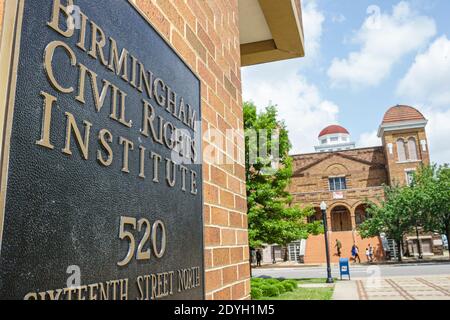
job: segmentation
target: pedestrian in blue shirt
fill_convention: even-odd
[[[353,257],[355,264],[357,259],[359,264],[360,262],[361,264],[361,261],[359,255],[359,249],[356,245],[355,243],[352,247],[351,251],[352,255],[352,257]]]

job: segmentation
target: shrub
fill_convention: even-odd
[[[293,291],[297,286],[297,281],[293,280],[289,280],[269,278],[268,279],[264,278],[252,278],[251,281],[252,292],[254,288],[256,290],[252,294],[252,298],[256,299],[260,298],[259,294],[262,293],[262,296],[270,297],[274,297],[284,293]],[[253,298],[255,294],[257,298]]]
[[[285,282],[290,283],[292,286],[293,290],[297,288],[298,286],[298,282],[295,280],[285,280]]]
[[[258,277],[253,277],[255,278],[251,278],[251,281],[256,281],[254,282],[263,281],[266,279]]]
[[[260,289],[262,289],[264,297],[265,296],[270,297],[274,297],[279,295],[280,293],[279,289],[277,286],[268,284],[263,284],[265,285],[261,285]]]
[[[276,285],[280,283],[280,281],[276,279],[270,278],[272,279],[266,279],[265,282],[272,285]]]
[[[251,288],[255,288],[262,289],[260,288],[264,285],[263,284],[255,283],[257,284],[253,283],[251,284]]]
[[[278,282],[280,283],[273,285],[277,287],[280,293],[281,294],[286,293],[284,292],[288,292],[287,291],[284,285],[280,282]]]
[[[262,280],[262,279],[254,281],[256,280],[252,279],[251,280],[251,285],[252,289],[254,287],[258,287],[258,289],[261,285],[265,284],[265,282],[260,280]]]
[[[263,290],[257,287],[252,287],[251,290],[251,298],[254,299],[258,299],[262,297],[263,295]]]
[[[251,283],[252,285],[257,284],[261,284],[265,282],[265,279],[261,278],[251,278]]]
[[[290,281],[285,281],[287,280],[281,282],[281,284],[285,289],[286,293],[287,292],[293,291],[296,287],[296,285]]]

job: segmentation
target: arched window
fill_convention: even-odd
[[[307,218],[308,223],[312,223],[318,221],[322,221],[322,213],[320,209],[320,208],[315,207],[317,208],[314,208],[315,213]]]
[[[415,138],[412,138],[412,137],[408,139],[408,148],[409,160],[415,161],[418,160],[417,151],[416,142]]]
[[[405,143],[403,139],[398,139],[396,144],[397,144],[398,161],[406,161],[406,154],[405,147]]]

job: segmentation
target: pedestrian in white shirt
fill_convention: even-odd
[[[372,247],[370,243],[369,246],[369,254],[370,262],[373,262],[374,258],[374,250],[373,245]]]

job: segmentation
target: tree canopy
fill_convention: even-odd
[[[435,232],[446,235],[448,240],[450,239],[450,168],[446,165],[444,165],[439,167],[435,165],[421,168],[414,177],[413,182],[413,187],[416,191],[416,207],[422,214],[423,227],[426,231]]]
[[[395,240],[398,247],[398,252],[400,252],[400,248],[403,237],[405,234],[412,230],[412,218],[411,213],[412,199],[412,195],[409,189],[402,188],[398,186],[385,186],[384,191],[385,198],[380,200],[379,204],[369,201],[367,209],[368,219],[363,222],[359,227],[359,233],[363,238],[378,236],[382,233],[385,233],[387,237]],[[401,255],[399,255],[399,260],[401,260]]]
[[[320,223],[306,224],[307,217],[313,214],[313,209],[309,207],[302,208],[296,205],[292,205],[292,197],[287,190],[292,174],[292,159],[288,154],[291,146],[288,136],[288,132],[284,123],[277,119],[277,111],[275,106],[268,106],[264,112],[258,113],[256,107],[253,103],[248,102],[244,104],[244,127],[246,131],[246,163],[247,185],[249,232],[250,247],[257,247],[264,243],[285,245],[293,241],[305,238],[311,233],[318,233],[321,229]]]
[[[385,199],[380,199],[379,203],[370,202],[367,210],[369,218],[359,226],[359,233],[364,237],[376,236],[383,232],[390,238],[395,239],[399,247],[405,234],[411,232],[415,227],[420,227],[427,232],[436,232],[440,234],[446,234],[450,239],[450,169],[445,165],[440,167],[434,166],[423,166],[415,173],[411,185],[403,186],[385,186]]]

